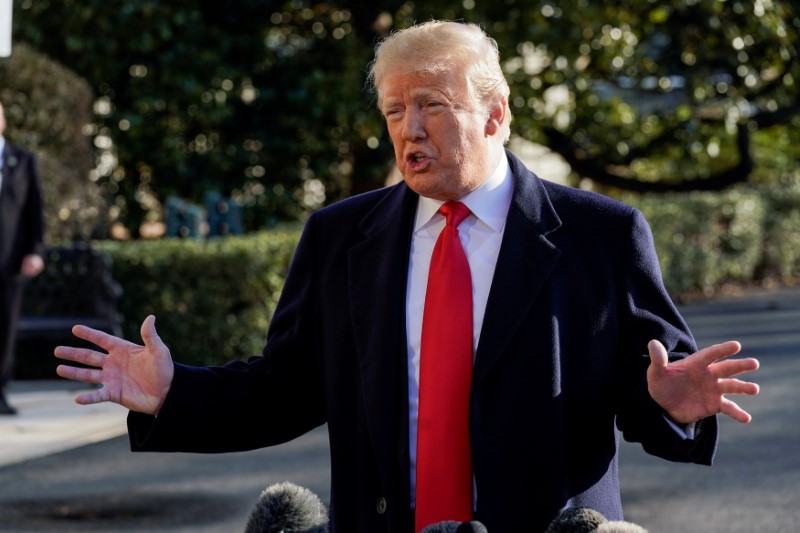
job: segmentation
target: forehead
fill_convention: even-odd
[[[431,94],[440,94],[451,99],[459,99],[467,97],[467,82],[465,76],[451,70],[440,72],[413,72],[399,73],[387,75],[379,88],[379,105],[389,101],[400,100],[419,97]]]

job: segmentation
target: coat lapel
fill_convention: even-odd
[[[487,305],[472,378],[476,383],[483,379],[497,361],[534,303],[538,294],[558,260],[561,252],[548,240],[547,235],[558,228],[561,223],[551,204],[540,179],[530,172],[516,157],[508,153],[509,160],[514,178],[514,191]]]
[[[410,245],[418,196],[404,184],[399,184],[358,224],[364,239],[349,250],[348,259],[349,295],[363,386],[363,400],[370,434],[377,454],[390,452],[389,456],[377,457],[377,465],[393,466],[390,470],[382,472],[387,480],[403,478],[407,490],[409,482],[408,453],[408,377],[405,304]]]

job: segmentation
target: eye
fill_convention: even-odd
[[[391,119],[399,117],[402,113],[402,108],[391,107],[386,109],[385,109],[383,113],[385,118],[387,119]]]

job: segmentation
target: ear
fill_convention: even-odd
[[[488,119],[485,128],[485,135],[490,136],[498,135],[501,131],[503,125],[507,119],[508,115],[508,105],[506,97],[500,97],[491,104],[488,110]]]

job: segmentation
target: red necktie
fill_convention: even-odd
[[[472,288],[469,264],[458,236],[458,226],[471,212],[463,203],[447,202],[439,210],[446,218],[446,224],[435,245],[431,260],[424,310],[421,341],[416,480],[415,530],[418,531],[429,524],[447,520],[468,521],[472,519],[472,472],[468,422],[469,414],[469,397],[473,362],[472,349]]]

